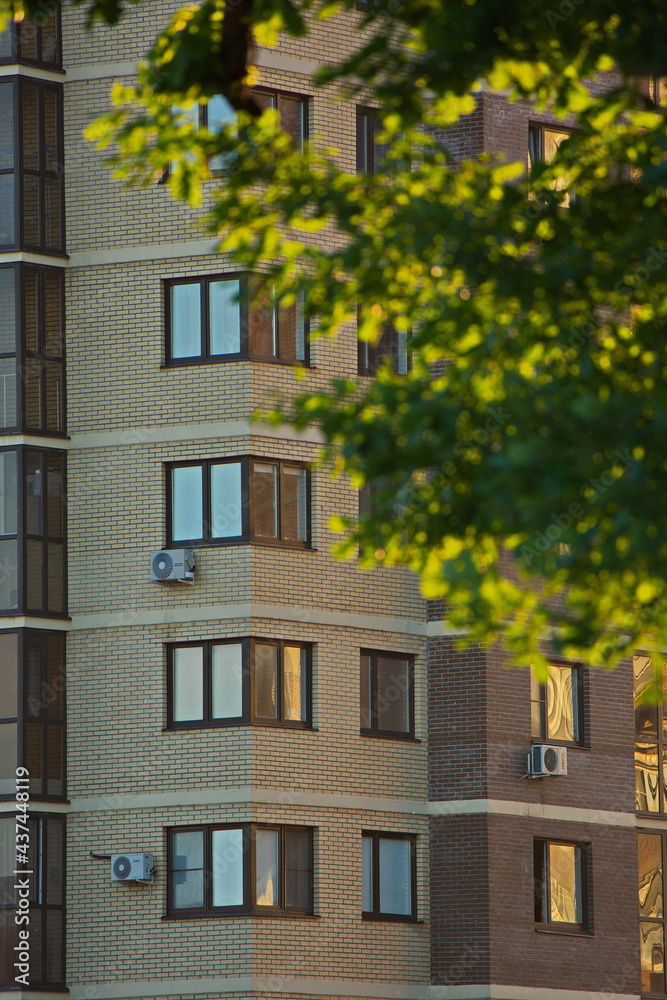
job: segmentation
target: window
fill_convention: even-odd
[[[34,250],[41,252],[62,254],[64,246],[62,123],[62,86],[22,78],[5,80],[0,85],[0,246]],[[20,208],[17,198],[20,189]]]
[[[552,163],[558,152],[560,145],[570,137],[570,133],[556,130],[539,125],[530,125],[529,130],[528,157],[528,165],[531,172],[541,163]],[[574,191],[564,192],[570,183],[568,175],[564,173],[552,181],[551,186],[552,191],[564,191],[560,207],[569,207],[574,200]]]
[[[0,268],[0,300],[4,306],[0,318],[0,429],[7,431],[24,429],[62,436],[65,431],[63,332],[63,273],[61,269],[21,264]]]
[[[389,362],[395,373],[400,374],[406,374],[409,369],[408,332],[398,332],[392,324],[386,323],[382,328],[378,338],[374,343],[358,339],[358,374],[364,376],[374,376],[380,367]]]
[[[64,911],[65,859],[65,817],[53,814],[40,816],[31,812],[26,831],[22,827],[16,828],[17,819],[15,814],[0,817],[0,989],[16,989],[18,972],[14,965],[17,960],[18,933],[25,925],[15,925],[18,902],[14,888],[19,877],[15,873],[17,856],[24,856],[16,847],[26,846],[26,876],[29,880],[29,986],[35,988],[64,988],[65,976],[65,934]],[[17,832],[23,839],[17,841]]]
[[[247,541],[305,547],[309,544],[309,475],[305,466],[270,460],[244,457],[230,460],[213,460],[169,466],[168,474],[169,544],[193,545],[235,543]]]
[[[368,735],[399,737],[410,737],[414,736],[413,658],[401,654],[367,650],[362,650],[360,660],[361,667],[360,678],[361,733]]]
[[[20,22],[10,22],[8,28],[0,34],[0,63],[24,63],[58,69],[62,64],[60,37],[60,7],[46,19],[41,15],[38,25],[26,17]]]
[[[64,799],[65,795],[65,636],[60,632],[22,630],[0,633],[0,689],[3,693],[0,722],[0,798],[13,798],[15,791],[15,773],[18,765],[29,770],[29,792],[32,797]]]
[[[309,645],[277,640],[247,639],[171,645],[168,649],[168,711],[170,727],[183,728],[248,723],[306,728],[310,725],[310,679],[311,649]]]
[[[404,920],[416,920],[416,893],[415,856],[416,838],[408,835],[364,832],[362,838],[362,916],[367,919]]]
[[[246,358],[266,361],[307,362],[307,325],[300,300],[287,307],[280,307],[275,300],[257,301],[258,286],[247,274],[234,275],[218,275],[165,282],[166,348],[166,362],[182,364],[197,361],[225,361]]]
[[[373,174],[384,170],[389,144],[380,143],[378,137],[384,128],[380,111],[368,108],[357,108],[356,129],[356,168],[358,173]]]
[[[0,575],[0,614],[23,611],[62,617],[66,612],[65,571],[65,456],[61,452],[26,448],[0,450],[0,562],[4,570]],[[23,533],[18,533],[18,511],[23,512]]]
[[[586,928],[586,901],[584,871],[584,845],[556,841],[534,840],[535,923],[565,930],[581,930]]]
[[[578,744],[582,743],[581,696],[581,667],[566,664],[550,663],[547,668],[547,683],[541,683],[531,668],[531,736],[538,741]]]
[[[657,671],[650,658],[645,655],[635,655],[633,661],[635,712],[635,798],[637,812],[664,813],[667,775],[667,746],[665,738],[667,726],[667,716],[663,686],[664,682],[662,667]],[[656,689],[660,692],[659,702],[655,703]]]
[[[664,878],[665,838],[662,834],[639,832],[638,837],[638,887],[640,927],[641,992],[663,994],[667,991],[665,977],[665,933]]]
[[[311,828],[292,826],[264,826],[244,824],[232,826],[181,827],[168,830],[168,914],[173,915],[193,916],[250,912],[255,914],[276,913],[313,914],[313,832]]]

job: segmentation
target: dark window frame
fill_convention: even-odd
[[[388,738],[402,740],[415,740],[415,732],[414,663],[415,659],[414,655],[376,649],[360,648],[360,658],[366,656],[370,657],[371,683],[371,703],[369,707],[369,714],[372,720],[377,720],[379,714],[377,706],[378,693],[377,657],[399,660],[408,664],[408,690],[405,694],[408,704],[409,727],[407,731],[382,729],[377,724],[369,727],[360,726],[360,733],[365,736]]]
[[[572,716],[575,735],[573,740],[560,739],[548,735],[548,684],[540,682],[535,678],[531,667],[530,675],[531,693],[531,739],[534,744],[550,744],[571,747],[581,747],[586,745],[584,719],[585,721],[584,703],[586,698],[587,680],[585,664],[579,661],[571,662],[554,658],[549,658],[549,665],[556,668],[571,669],[573,673],[573,707]],[[533,704],[538,704],[540,716],[539,721],[539,733],[533,731],[532,716],[532,708]],[[539,698],[533,698],[535,690],[539,685]]]
[[[366,920],[410,923],[414,923],[418,921],[417,898],[417,835],[411,834],[369,830],[362,830],[362,838],[370,838],[372,842],[371,855],[371,881],[373,901],[373,908],[369,911],[362,910],[362,919]],[[386,913],[380,909],[380,875],[379,844],[382,839],[406,841],[410,843],[410,874],[411,914]]]
[[[205,547],[247,544],[255,544],[286,548],[312,549],[311,522],[311,473],[309,463],[256,456],[243,455],[230,457],[166,463],[167,483],[167,547]],[[172,470],[187,467],[201,467],[203,471],[203,537],[191,539],[176,539],[171,534],[173,521]],[[241,513],[242,533],[235,536],[214,536],[210,533],[211,515],[211,467],[224,464],[241,464]],[[278,519],[278,538],[256,535],[253,529],[255,521],[255,505],[251,481],[254,463],[276,466],[279,470]],[[305,498],[306,540],[283,539],[283,523],[282,504],[284,471],[286,467],[306,470],[306,493]]]
[[[310,367],[309,332],[309,322],[302,313],[304,348],[304,358],[298,358],[281,353],[281,316],[284,312],[277,301],[271,303],[277,348],[276,354],[265,354],[252,350],[250,344],[250,312],[253,307],[251,302],[254,292],[251,272],[242,271],[164,279],[165,353],[165,367],[180,367],[201,364],[220,364],[245,360],[296,366]],[[240,351],[232,354],[213,354],[210,349],[211,337],[209,303],[210,294],[209,287],[213,282],[239,280],[241,296],[238,304],[240,316]],[[188,285],[200,285],[200,317],[202,340],[202,350],[200,354],[174,358],[171,349],[172,327],[171,289],[175,286]],[[300,304],[296,301],[289,309],[299,310]]]
[[[68,571],[66,510],[67,478],[66,453],[55,449],[25,445],[0,447],[0,454],[11,452],[17,454],[17,532],[1,536],[3,541],[16,540],[17,566],[17,606],[12,608],[0,608],[0,618],[20,614],[27,614],[37,617],[63,619],[68,618],[67,601]],[[48,475],[43,478],[45,489],[40,495],[40,517],[44,531],[37,533],[28,531],[28,496],[26,483],[28,463],[30,455],[41,455],[41,464],[45,465],[51,456],[60,461],[59,473],[61,485],[60,504],[61,534],[49,534],[48,495],[46,486]],[[41,564],[41,588],[43,607],[31,606],[28,601],[28,542],[41,542],[42,553]],[[59,545],[62,553],[62,610],[49,608],[49,545]]]
[[[29,815],[31,850],[38,849],[39,868],[30,878],[30,931],[31,935],[30,988],[51,989],[64,989],[66,977],[65,965],[66,927],[66,899],[65,894],[66,876],[66,841],[67,831],[66,816],[54,813],[42,813],[30,810]],[[48,950],[46,946],[48,913],[60,912],[61,947],[59,953],[60,978],[50,980],[43,976]],[[60,902],[54,903],[48,877],[53,868],[48,857],[48,833],[44,833],[50,824],[61,826],[61,844],[59,869],[60,877]],[[39,921],[40,951],[41,960],[39,969],[35,969],[35,943],[31,941]],[[16,988],[15,969],[11,978],[4,982],[0,981],[0,990]],[[15,900],[10,903],[0,901],[0,912],[11,912],[17,909]],[[16,822],[16,814],[4,814],[5,818],[10,817],[12,823]],[[39,845],[35,845],[35,825],[38,830]],[[15,933],[26,926],[22,924],[13,928]]]
[[[569,137],[573,134],[573,129],[563,128],[562,123],[549,123],[530,121],[528,125],[528,163],[529,173],[542,164],[550,164],[552,160],[545,160],[545,144],[544,133],[548,132]],[[568,191],[563,189],[560,207],[567,208],[577,200],[576,188],[572,188]],[[556,195],[560,189],[552,186],[552,190]]]
[[[559,838],[547,838],[542,837],[533,839],[534,901],[535,910],[534,914],[536,929],[568,934],[592,934],[591,893],[591,873],[590,844],[586,842],[572,841]],[[553,920],[550,915],[551,903],[551,881],[549,867],[549,845],[571,847],[575,849],[575,880],[579,880],[575,888],[578,892],[578,902],[581,913],[581,921],[573,922]]]
[[[188,825],[167,828],[167,892],[166,919],[188,919],[217,916],[249,915],[312,916],[314,907],[314,827],[297,825],[238,822],[240,823]],[[217,907],[212,905],[212,834],[217,830],[233,830],[242,830],[243,847],[242,870],[243,890],[243,904]],[[199,832],[203,832],[203,872],[204,906],[197,908],[175,908],[173,899],[174,873],[183,869],[174,869],[174,834]],[[279,862],[280,878],[278,887],[281,904],[276,907],[255,903],[253,889],[256,883],[256,863],[255,834],[257,830],[274,830],[279,832]],[[286,838],[290,830],[309,834],[310,888],[310,903],[308,907],[289,907],[285,905],[286,863]]]
[[[265,639],[259,636],[247,636],[235,638],[215,639],[171,643],[167,645],[167,730],[214,728],[224,728],[232,726],[250,725],[297,729],[312,729],[312,654],[313,644],[299,641]],[[284,646],[291,646],[304,649],[306,653],[306,681],[305,688],[306,716],[305,720],[273,719],[258,715],[255,710],[254,647],[257,643],[265,645],[273,645],[279,647],[278,668],[278,685],[280,692],[280,716],[284,715],[284,686],[283,682]],[[212,648],[216,646],[242,644],[242,715],[224,718],[213,718],[211,710],[212,693]],[[203,708],[202,720],[174,720],[174,650],[184,648],[197,648],[203,648]]]

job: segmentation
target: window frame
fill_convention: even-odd
[[[259,636],[246,636],[171,643],[166,646],[167,662],[167,730],[214,728],[225,728],[244,725],[263,726],[304,730],[312,729],[312,643],[279,639],[265,639]],[[240,644],[242,648],[242,716],[212,718],[212,650],[214,646]],[[202,720],[174,720],[175,697],[174,686],[174,652],[177,648],[203,648],[202,666],[203,674],[203,709]],[[255,673],[254,648],[256,644],[277,646],[279,650],[278,662],[279,718],[273,719],[257,715],[255,707]],[[284,649],[287,645],[305,650],[306,664],[305,693],[306,717],[302,720],[292,720],[281,718],[284,714]]]
[[[167,886],[166,913],[164,919],[195,919],[205,917],[247,915],[255,916],[270,915],[303,917],[314,915],[314,888],[315,872],[314,827],[288,824],[259,824],[247,822],[238,823],[187,825],[166,828]],[[241,830],[243,847],[242,866],[243,902],[238,905],[217,907],[212,905],[213,869],[212,834],[219,830]],[[199,832],[203,832],[203,879],[204,907],[186,909],[174,907],[174,882],[172,877],[177,869],[173,869],[174,853],[174,834]],[[310,899],[308,908],[285,906],[286,864],[286,832],[290,830],[309,833]],[[255,901],[253,888],[256,884],[257,865],[256,852],[256,834],[258,830],[279,831],[279,867],[280,875],[279,894],[282,903],[278,906],[259,904]]]
[[[311,520],[311,471],[308,463],[296,461],[244,455],[166,463],[167,493],[166,513],[167,517],[167,548],[180,547],[207,547],[246,544],[254,544],[285,548],[312,549]],[[241,534],[233,536],[214,536],[210,534],[211,488],[211,467],[225,464],[241,464]],[[179,539],[172,536],[173,518],[173,498],[172,475],[174,468],[201,467],[203,471],[203,507],[202,511],[203,537],[191,539]],[[278,538],[257,535],[254,530],[255,520],[255,502],[251,481],[255,463],[275,466],[279,469],[278,482]],[[282,507],[284,468],[297,468],[306,472],[305,508],[306,536],[304,540],[283,538],[283,519]]]
[[[408,713],[408,723],[409,727],[407,731],[381,729],[377,724],[366,727],[362,726],[360,717],[360,735],[371,737],[415,741],[415,692],[414,671],[415,655],[375,649],[360,648],[360,684],[363,680],[361,658],[365,656],[370,657],[371,686],[369,710],[370,721],[377,720],[378,676],[377,657],[383,657],[389,659],[395,659],[407,663],[408,679],[408,689],[406,693]]]
[[[533,121],[529,121],[528,128],[527,158],[529,175],[541,164],[549,165],[553,160],[545,160],[545,132],[567,137],[560,141],[566,141],[573,133],[572,129],[563,128],[561,123],[556,124]],[[576,202],[577,198],[576,189],[559,188],[554,186],[555,179],[549,187],[554,194],[563,193],[558,207],[564,209],[568,208]]]
[[[363,920],[416,923],[418,919],[417,898],[417,834],[412,834],[370,830],[362,830],[362,845],[364,838],[368,838],[372,841],[371,854],[371,889],[373,900],[373,909],[369,911],[363,910],[363,900],[361,916]],[[381,840],[395,840],[406,841],[410,843],[410,896],[411,914],[386,913],[380,909],[380,872],[379,845]],[[363,879],[363,847],[362,849],[362,881]]]
[[[375,377],[380,369],[386,364],[387,359],[391,359],[393,374],[402,376],[407,375],[411,369],[411,354],[409,345],[410,337],[408,331],[403,334],[394,327],[392,323],[383,324],[382,331],[376,342],[364,341],[357,336],[357,374],[361,377]],[[395,349],[383,350],[383,346],[387,338]],[[401,349],[401,336],[405,337],[404,358]],[[405,371],[399,371],[397,361],[401,367],[405,366]]]
[[[0,65],[16,64],[36,67],[62,73],[62,38],[60,14],[60,6],[49,15],[55,21],[56,51],[56,59],[49,61],[42,59],[43,45],[43,26],[36,23],[27,18],[20,22],[11,21],[5,30],[9,33],[11,51],[9,56],[0,58]],[[35,49],[38,54],[37,58],[33,59],[25,56],[22,52],[23,47],[21,38],[25,25],[30,25],[35,30]]]
[[[310,367],[309,323],[303,312],[303,302],[298,301],[288,308],[296,310],[295,322],[298,322],[298,310],[301,309],[301,321],[303,325],[304,357],[299,358],[281,354],[281,315],[284,311],[275,299],[271,304],[277,349],[275,356],[251,350],[250,314],[252,309],[252,297],[255,292],[252,272],[230,272],[163,279],[165,350],[165,368],[204,364],[220,364],[237,361],[253,361],[294,366]],[[210,351],[211,336],[209,303],[210,299],[210,284],[226,280],[231,281],[238,280],[240,284],[239,314],[240,342],[240,352],[225,354],[215,354]],[[174,286],[190,285],[200,285],[200,316],[202,343],[201,354],[184,357],[172,357],[172,324],[171,291]]]
[[[550,657],[548,666],[560,669],[569,669],[573,671],[572,697],[573,695],[572,714],[574,740],[561,739],[548,735],[548,702],[549,684],[537,681],[532,666],[530,670],[531,735],[532,744],[547,744],[560,745],[568,747],[579,747],[586,746],[584,727],[584,704],[586,688],[585,677],[585,665],[581,662],[570,662]],[[533,718],[533,705],[539,705],[539,733],[534,731]],[[539,697],[533,697],[539,687]]]
[[[535,926],[537,930],[569,934],[591,934],[590,891],[590,843],[553,838],[535,837],[533,841],[533,851]],[[575,909],[578,904],[582,921],[574,922],[553,920],[550,915],[552,891],[549,864],[549,849],[551,845],[575,848],[575,892],[579,894],[575,901]]]

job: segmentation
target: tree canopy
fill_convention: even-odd
[[[322,428],[326,453],[356,486],[375,482],[377,506],[357,523],[339,523],[347,536],[340,549],[366,566],[405,564],[419,574],[425,596],[445,600],[450,623],[480,641],[503,636],[517,663],[544,663],[541,644],[546,634],[557,651],[608,665],[635,648],[660,650],[667,644],[667,495],[665,318],[667,314],[667,101],[661,101],[660,77],[667,74],[667,7],[659,0],[622,5],[605,0],[509,3],[498,0],[378,0],[363,6],[358,48],[337,65],[321,66],[318,83],[381,109],[389,151],[383,168],[368,176],[346,172],[317,138],[302,151],[289,141],[274,112],[256,107],[251,97],[253,44],[271,45],[280,31],[304,38],[317,19],[350,16],[353,0],[207,0],[182,9],[155,42],[132,86],[114,88],[115,109],[89,129],[89,136],[112,150],[117,175],[132,183],[150,183],[167,172],[175,196],[199,203],[211,155],[223,153],[229,166],[212,191],[211,227],[221,234],[221,246],[245,267],[267,268],[285,301],[301,293],[320,336],[334,336],[343,324],[359,324],[359,337],[373,342],[387,323],[410,334],[411,369],[399,375],[386,364],[372,381],[338,380],[329,393],[303,394],[289,411],[274,418]],[[447,150],[447,131],[473,108],[481,86],[545,109],[572,132],[553,160],[533,167],[486,157],[456,161]],[[238,121],[219,134],[183,123],[175,107],[223,93],[238,112]],[[136,0],[75,0],[95,16],[114,23]],[[0,13],[38,12],[43,0],[0,0]],[[640,86],[638,74],[656,86]]]

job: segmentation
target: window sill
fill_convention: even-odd
[[[386,914],[361,913],[362,920],[374,922],[412,924],[423,924],[424,921],[413,916],[409,916]]]
[[[278,365],[294,368],[301,368],[315,371],[317,366],[303,360],[241,355],[232,355],[227,357],[220,357],[214,356],[177,359],[171,360],[160,365],[160,370],[166,371],[190,367],[196,367],[204,365],[222,365],[247,362]]]
[[[542,738],[532,737],[531,742],[532,746],[539,745],[561,746],[573,750],[580,750],[590,752],[592,748],[587,744],[575,743],[562,740],[557,740],[546,737]]]
[[[236,537],[231,539],[199,540],[171,541],[164,547],[165,549],[184,548],[191,548],[197,550],[203,549],[224,548],[235,546],[249,546],[276,549],[288,549],[293,551],[318,552],[317,548],[307,543],[260,540]]]
[[[235,913],[203,913],[181,914],[169,914],[161,917],[162,921],[166,922],[186,920],[222,919],[249,918],[278,918],[304,920],[318,920],[322,919],[321,914],[311,914],[283,911],[262,912],[254,911],[244,911]]]
[[[583,928],[571,925],[565,925],[561,928],[554,925],[536,925],[534,930],[538,933],[580,937],[585,938],[593,938],[593,932]]]
[[[196,732],[203,731],[209,732],[212,730],[249,727],[287,730],[292,731],[319,732],[319,729],[307,724],[265,720],[253,721],[242,719],[236,719],[229,721],[213,722],[204,722],[194,721],[190,723],[175,725],[169,725],[162,728],[162,733]]]
[[[410,743],[421,744],[422,740],[410,734],[406,734],[382,732],[372,730],[360,729],[360,736],[366,738],[396,741],[404,743]]]

